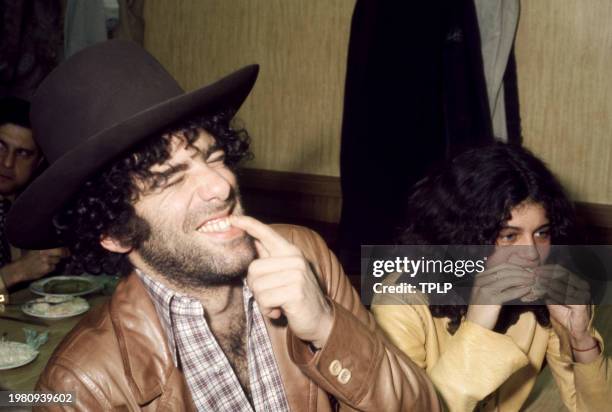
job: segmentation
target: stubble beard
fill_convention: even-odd
[[[156,222],[147,222],[149,229],[149,237],[141,243],[138,252],[145,263],[171,283],[181,287],[196,288],[218,286],[233,284],[246,276],[248,266],[256,257],[256,251],[253,239],[247,234],[235,239],[220,243],[210,242],[203,233],[195,236],[202,236],[203,242],[193,242],[187,233],[196,231],[187,223],[183,231],[178,230],[170,224],[166,224],[162,221]],[[237,200],[236,208],[239,213],[242,211],[239,200]],[[186,221],[197,221],[197,217],[191,216]]]

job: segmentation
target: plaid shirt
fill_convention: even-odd
[[[210,330],[204,316],[205,311],[200,301],[177,293],[138,271],[138,273],[151,297],[168,340],[169,347],[178,368],[179,360],[194,402],[199,411],[254,411],[250,403],[223,351]],[[249,377],[249,383],[255,411],[283,412],[289,409],[282,382],[262,315],[259,310],[251,292],[245,282],[243,289],[243,298],[247,324],[247,358]]]

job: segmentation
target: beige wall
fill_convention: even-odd
[[[547,161],[575,199],[590,202],[612,204],[612,24],[612,0],[591,0],[587,2],[571,0],[523,0],[516,47],[522,122],[525,145]]]
[[[253,147],[256,157],[249,167],[335,176],[339,174],[339,142],[349,30],[354,0],[147,0],[145,11],[145,46],[163,63],[185,88],[192,89],[212,81],[244,65],[256,62],[261,65],[260,77],[251,96],[239,114],[253,137]]]
[[[354,0],[147,0],[145,11],[146,30],[145,45],[177,78],[186,89],[193,89],[246,64],[258,61],[262,67],[261,76],[252,94],[240,114],[254,138],[255,161],[248,167],[334,176],[338,176],[339,142],[347,46]],[[612,34],[612,0],[594,0],[579,2],[572,0],[524,0],[522,4],[521,19],[517,42],[517,56],[523,125],[526,145],[547,161],[576,199],[588,202],[612,204]]]

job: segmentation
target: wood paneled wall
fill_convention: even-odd
[[[339,146],[347,47],[354,0],[147,0],[145,10],[145,46],[163,63],[185,88],[191,90],[246,64],[257,62],[262,66],[261,75],[252,94],[239,114],[252,134],[256,159],[247,167],[260,169],[332,176],[339,175]],[[522,119],[526,145],[545,160],[558,175],[577,201],[612,204],[612,26],[612,0],[592,0],[586,3],[569,0],[523,0],[516,47]]]
[[[161,61],[186,89],[190,90],[214,80],[244,65],[256,62],[261,65],[260,76],[252,94],[239,114],[253,137],[253,148],[256,158],[248,167],[334,176],[339,174],[339,144],[350,21],[354,4],[353,0],[147,0],[145,10],[145,46]]]
[[[608,0],[592,0],[585,2],[570,0],[522,0],[521,13],[516,45],[521,113],[525,145],[545,160],[560,178],[572,196],[578,200],[595,203],[612,204],[612,24],[612,2]]]

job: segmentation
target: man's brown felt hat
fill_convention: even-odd
[[[156,59],[135,43],[119,40],[110,40],[82,50],[58,66],[41,84],[32,100],[31,115],[33,134],[50,166],[19,196],[8,215],[6,228],[9,241],[15,246],[26,249],[44,249],[60,245],[52,220],[54,216],[90,177],[144,139],[162,131],[179,120],[197,114],[213,113],[220,110],[238,110],[254,85],[258,72],[258,65],[247,66],[205,87],[186,93]]]

